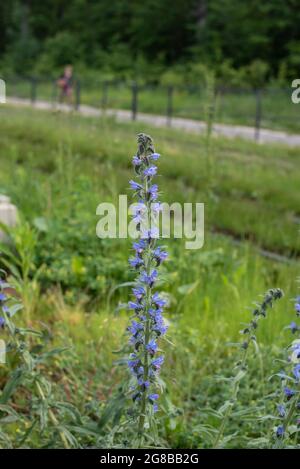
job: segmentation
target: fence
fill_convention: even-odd
[[[131,119],[135,121],[139,112],[165,116],[167,123],[171,128],[174,118],[185,118],[206,121],[213,116],[213,121],[220,124],[243,125],[254,128],[253,137],[259,141],[261,127],[300,133],[300,105],[293,104],[291,100],[292,89],[287,88],[249,89],[218,87],[209,102],[205,87],[191,86],[168,86],[141,84],[135,82],[82,80],[74,79],[74,86],[73,107],[78,110],[82,104],[101,109],[105,112],[108,109],[118,109],[131,111]],[[43,79],[35,77],[27,78],[14,77],[6,80],[7,90],[7,96],[21,97],[30,99],[33,105],[37,99],[50,101],[54,105],[59,101],[58,90],[55,80]]]

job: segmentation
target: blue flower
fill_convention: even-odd
[[[160,154],[158,153],[152,153],[150,156],[153,161],[154,159],[154,161],[159,159],[160,158]]]
[[[142,202],[139,202],[132,207],[133,220],[137,223],[142,223],[144,220],[147,209],[146,205]]]
[[[286,415],[286,410],[284,405],[280,404],[279,404],[277,408],[279,416],[282,418],[284,418]]]
[[[0,302],[4,302],[7,298],[5,294],[1,292],[0,293]]]
[[[298,296],[295,303],[295,308],[297,315],[300,315],[300,296]]]
[[[128,302],[128,307],[131,309],[138,311],[142,309],[142,305],[140,303],[136,303],[131,301]]]
[[[140,276],[140,280],[141,282],[146,284],[147,285],[151,288],[154,284],[157,278],[158,274],[156,270],[152,270],[150,274],[148,275],[145,271],[141,272]]]
[[[162,315],[160,310],[159,309],[157,313],[154,317],[155,321],[153,328],[153,330],[158,336],[163,335],[165,334],[168,328],[165,324],[163,320]]]
[[[5,324],[5,318],[1,317],[0,318],[0,328],[4,328]]]
[[[151,210],[153,215],[157,215],[161,210],[161,203],[159,202],[153,202],[151,205]]]
[[[158,188],[157,184],[154,184],[150,186],[147,193],[148,195],[149,200],[153,201],[157,200],[158,194]]]
[[[152,405],[153,411],[156,412],[158,411],[158,406],[156,402],[159,398],[159,394],[155,393],[151,394],[148,397],[149,400]]]
[[[148,387],[149,389],[150,383],[147,379],[146,381],[144,380],[143,379],[143,378],[142,378],[138,379],[138,381],[139,386],[143,387],[142,388],[142,390],[146,390]]]
[[[149,308],[148,312],[150,316],[154,319],[155,319],[158,311],[156,308]]]
[[[157,172],[157,167],[153,165],[154,166],[151,166],[147,168],[143,171],[143,174],[148,177],[153,177]]]
[[[293,373],[297,381],[299,381],[300,379],[300,364],[298,364],[294,367],[293,372]]]
[[[133,294],[138,301],[141,301],[145,295],[146,293],[145,288],[141,286],[137,286],[137,287],[132,289]]]
[[[132,190],[141,190],[143,188],[142,185],[133,180],[130,180],[129,183]]]
[[[160,356],[152,360],[151,364],[152,366],[155,370],[159,370],[164,361],[164,357],[162,356]]]
[[[156,323],[153,329],[156,333],[159,336],[161,336],[167,333],[168,328],[169,327],[162,322],[160,323]]]
[[[168,255],[168,253],[167,252],[162,250],[161,247],[157,247],[154,251],[153,256],[155,259],[157,263],[157,265],[160,265],[163,261],[167,259]]]
[[[289,328],[293,334],[297,332],[298,331],[298,327],[296,323],[294,321],[290,323]]]
[[[142,164],[142,163],[141,159],[137,156],[135,155],[134,157],[133,155],[132,162],[134,166],[138,166]]]
[[[284,387],[284,393],[287,399],[288,400],[289,400],[295,395],[295,391],[287,387]]]
[[[276,436],[279,438],[282,438],[284,436],[285,430],[283,425],[279,425],[277,428],[276,432]]]
[[[152,339],[146,346],[146,350],[152,355],[154,355],[157,350],[158,347],[157,346],[156,342]]]
[[[158,292],[155,292],[152,297],[151,299],[152,303],[154,303],[157,308],[163,308],[166,304],[166,300],[160,297]]]
[[[133,248],[138,254],[142,254],[146,247],[146,241],[142,239],[137,242],[133,243]]]
[[[148,242],[150,242],[155,239],[159,238],[159,230],[155,227],[149,230],[145,230],[141,233],[141,237],[148,240]]]
[[[129,263],[132,267],[136,268],[142,265],[144,265],[144,260],[139,257],[134,257],[136,258],[129,259]]]
[[[143,343],[143,338],[142,334],[138,333],[130,337],[129,342],[130,344],[134,346],[135,350],[138,351],[140,347]]]
[[[134,374],[135,372],[135,371],[139,365],[140,364],[140,360],[138,359],[134,359],[136,360],[128,360],[128,362],[127,362],[130,369]]]
[[[297,358],[300,358],[300,342],[296,344],[291,347],[291,349],[295,354]]]

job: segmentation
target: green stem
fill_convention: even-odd
[[[59,423],[51,409],[48,409],[48,411],[49,417],[53,425],[57,428],[59,424]],[[65,449],[70,449],[69,443],[68,442],[63,432],[59,430],[57,430],[59,434]],[[47,400],[46,399],[42,389],[39,383],[36,380],[36,385],[38,392],[39,395],[42,400],[43,401]]]
[[[298,407],[300,400],[296,398],[296,395],[293,402],[291,405],[288,413],[284,419],[282,424],[284,429],[284,435],[282,439],[278,438],[278,440],[275,445],[276,449],[283,449],[285,445],[285,441],[286,439],[285,437],[286,431],[288,427],[294,416],[295,411]]]
[[[145,383],[148,379],[149,368],[147,346],[149,342],[150,336],[150,320],[148,311],[151,305],[151,290],[150,286],[147,286],[146,293],[146,307],[145,311],[146,319],[145,329],[144,352],[144,364],[143,362],[144,372],[143,379]],[[145,420],[147,400],[146,402],[146,392],[145,390],[142,397],[141,406],[141,413],[139,417],[138,430],[138,439],[139,443],[138,446],[142,448],[143,440],[143,433]],[[147,250],[146,257],[146,270],[148,277],[151,272],[151,250],[150,245]],[[148,224],[149,229],[151,225],[151,219],[150,204],[148,201],[146,205],[147,208]],[[148,182],[146,177],[144,189],[146,195],[148,190]]]

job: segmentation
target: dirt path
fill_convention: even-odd
[[[259,143],[277,143],[292,146],[300,146],[300,134],[289,134],[283,131],[279,131],[264,129],[260,130]],[[238,137],[250,140],[254,140],[255,134],[255,128],[247,126],[237,126],[221,124],[213,124],[213,134],[220,135],[232,138]],[[204,132],[206,128],[206,122],[190,119],[174,117],[172,120],[172,128],[183,130],[188,132],[199,133]],[[159,127],[164,127],[169,125],[168,119],[164,116],[142,113],[138,113],[135,120]],[[57,109],[68,113],[72,110],[69,106],[57,104],[54,107],[51,102],[39,100],[34,103],[35,109],[50,110]],[[107,109],[106,115],[115,117],[116,121],[131,121],[132,117],[131,111],[123,110]],[[77,112],[85,116],[93,116],[95,117],[103,115],[103,111],[94,107],[82,104]],[[10,97],[6,99],[8,104],[19,106],[32,106],[31,100],[27,99]]]

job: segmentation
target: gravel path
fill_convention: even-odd
[[[300,146],[300,134],[289,134],[283,131],[278,131],[265,129],[261,129],[259,136],[259,143],[278,143],[291,146]],[[255,128],[247,126],[236,126],[217,123],[213,125],[213,134],[220,135],[232,138],[238,137],[250,140],[254,140],[255,136]],[[206,127],[206,122],[190,119],[174,117],[172,120],[172,128],[183,130],[189,132],[200,133],[205,131]],[[159,127],[168,126],[169,124],[168,119],[164,116],[142,113],[138,113],[135,120]],[[47,101],[37,100],[34,105],[35,108],[45,110],[52,110],[54,109],[69,112],[73,110],[68,106],[58,104],[54,105]],[[106,115],[115,117],[116,121],[131,121],[132,117],[131,111],[123,110],[107,109]],[[85,116],[99,116],[103,115],[103,111],[99,109],[86,105],[81,105],[77,112]],[[32,106],[31,100],[11,97],[6,99],[8,104],[19,106]]]

